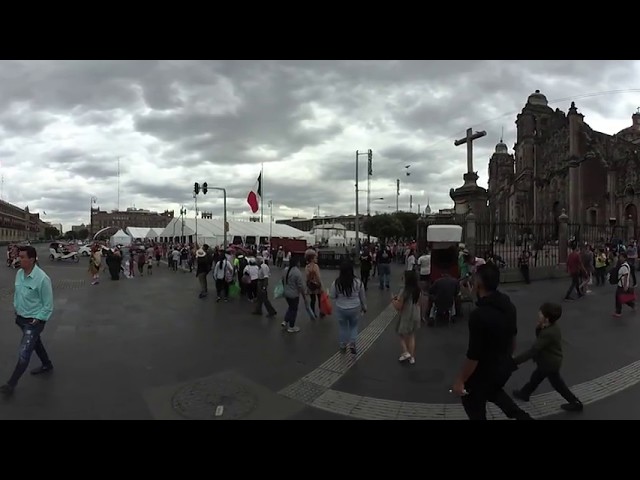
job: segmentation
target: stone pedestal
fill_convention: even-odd
[[[456,189],[450,189],[450,198],[454,201],[456,214],[467,214],[472,209],[477,219],[488,219],[489,213],[487,205],[488,199],[488,193],[486,189],[477,185],[478,175],[474,172],[464,174],[463,178],[464,182],[463,186]]]

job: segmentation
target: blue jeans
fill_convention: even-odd
[[[19,380],[26,370],[29,364],[31,356],[34,350],[44,366],[50,366],[51,362],[41,340],[40,336],[47,322],[37,320],[32,324],[33,319],[28,319],[20,316],[16,316],[16,323],[23,333],[20,348],[18,362],[10,379],[7,384],[13,387],[16,386]]]
[[[287,311],[285,313],[284,319],[287,324],[289,328],[293,328],[295,326],[300,299],[299,295],[295,298],[291,298],[285,297],[288,307]]]
[[[358,332],[358,322],[360,315],[361,307],[356,307],[358,308],[346,309],[336,308],[336,314],[338,318],[339,330],[339,341],[341,346],[344,346],[348,344],[355,346]]]
[[[379,280],[379,284],[381,290],[386,286],[388,289],[390,286],[390,264],[386,264],[380,263],[378,266]]]

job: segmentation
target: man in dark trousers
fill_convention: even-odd
[[[475,283],[478,297],[477,308],[471,312],[469,319],[469,340],[466,358],[462,369],[453,386],[453,393],[462,397],[463,406],[470,420],[486,420],[486,404],[490,401],[500,408],[508,418],[520,420],[531,420],[530,415],[520,408],[503,389],[516,367],[513,357],[517,332],[517,311],[507,295],[498,291],[500,272],[497,266],[490,263],[477,267]]]
[[[51,280],[47,275],[36,263],[37,254],[35,248],[31,246],[24,246],[19,248],[20,269],[16,275],[15,284],[14,307],[16,314],[16,323],[22,331],[22,338],[20,346],[18,362],[8,382],[0,388],[0,394],[11,395],[28,366],[34,349],[43,365],[30,372],[35,375],[53,371],[53,367],[41,339],[42,332],[53,312],[53,297]]]

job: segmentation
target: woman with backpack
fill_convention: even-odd
[[[356,342],[358,331],[358,323],[361,313],[366,313],[367,310],[365,290],[363,281],[355,277],[352,263],[343,263],[340,268],[340,272],[338,277],[331,286],[329,296],[333,299],[339,324],[339,349],[344,354],[349,347],[350,352],[355,355],[357,353],[356,346]]]
[[[231,264],[223,253],[215,266],[213,275],[215,280],[217,293],[217,298],[216,302],[219,302],[222,298],[226,303],[229,298],[229,289],[230,285],[234,280],[234,270]]]

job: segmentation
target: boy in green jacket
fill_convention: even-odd
[[[536,329],[536,341],[532,347],[514,358],[515,363],[519,365],[532,358],[537,366],[527,384],[519,390],[513,390],[513,396],[522,401],[529,401],[531,395],[546,377],[552,386],[568,403],[561,405],[562,410],[577,412],[583,411],[583,405],[580,401],[569,389],[560,375],[560,370],[563,358],[561,330],[557,323],[562,314],[562,306],[552,303],[545,303],[540,307]]]

